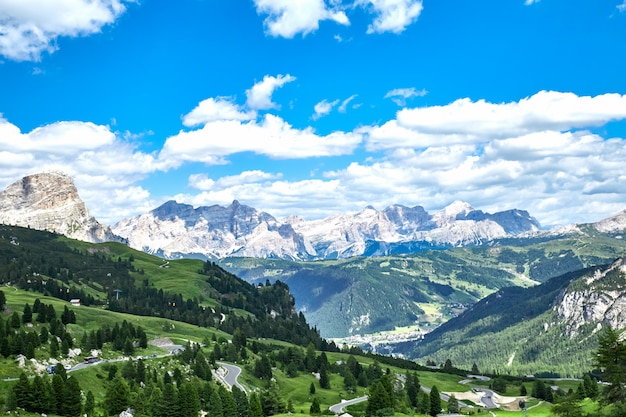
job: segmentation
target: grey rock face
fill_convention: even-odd
[[[62,173],[56,172],[51,172],[27,176],[7,187],[0,195],[0,223],[54,232],[76,239],[95,243],[107,241],[124,241],[120,237],[113,234],[108,226],[103,225],[90,215],[84,203],[80,198],[72,178]]]

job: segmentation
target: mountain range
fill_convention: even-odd
[[[398,326],[419,326],[419,334],[427,333],[464,312],[467,308],[490,294],[497,293],[508,286],[531,287],[563,274],[606,263],[626,254],[626,211],[593,224],[575,225],[553,230],[543,230],[530,214],[519,209],[490,214],[474,209],[468,203],[456,202],[442,210],[431,214],[419,206],[411,208],[395,205],[379,211],[370,206],[357,213],[341,214],[318,220],[304,220],[295,216],[280,219],[235,201],[229,206],[194,207],[172,201],[144,214],[122,221],[110,228],[92,217],[80,198],[71,178],[60,172],[29,175],[0,193],[0,223],[50,231],[88,242],[118,241],[137,249],[167,258],[191,257],[216,260],[225,268],[250,282],[261,283],[280,280],[288,284],[296,300],[296,309],[305,313],[308,321],[317,327],[323,337],[346,337],[394,329]]]
[[[410,207],[395,204],[381,211],[369,206],[356,213],[339,214],[318,220],[305,220],[296,216],[278,219],[269,214],[235,201],[227,207],[217,205],[196,208],[169,200],[160,207],[138,216],[118,222],[111,230],[127,239],[131,247],[168,258],[197,257],[208,259],[219,259],[232,256],[300,260],[341,259],[357,256],[377,256],[398,253],[408,253],[428,249],[482,244],[495,239],[540,231],[540,225],[528,212],[516,209],[490,214],[473,208],[467,203],[458,201],[430,215],[422,206]]]

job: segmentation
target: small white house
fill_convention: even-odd
[[[70,300],[70,304],[73,306],[80,306],[81,304],[80,299],[75,298]]]

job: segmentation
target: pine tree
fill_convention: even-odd
[[[84,407],[84,413],[88,416],[86,417],[90,417],[93,415],[95,406],[95,399],[93,394],[91,390],[87,392]]]
[[[435,416],[440,413],[442,408],[441,405],[441,401],[440,394],[438,388],[434,385],[431,389],[430,396],[429,394],[430,400],[430,409],[429,414],[434,417]]]
[[[626,390],[624,386],[626,382],[626,345],[620,340],[618,332],[610,327],[606,327],[600,335],[598,339],[598,348],[596,358],[596,363],[603,371],[603,380],[609,383],[603,391],[601,398],[602,404],[606,404],[623,403],[626,398]]]
[[[178,398],[178,393],[176,387],[172,383],[168,384],[165,384],[163,390],[161,407],[162,417],[178,417],[180,414],[180,408]]]
[[[237,411],[237,417],[248,417],[249,411],[249,406],[248,399],[245,392],[233,385],[232,392],[233,398],[235,402]]]
[[[61,414],[68,417],[80,417],[82,409],[82,405],[81,390],[77,380],[73,377],[69,377],[66,382],[65,386],[64,393],[63,405],[61,410]]]
[[[22,372],[19,377],[18,381],[12,390],[15,397],[15,402],[16,406],[21,408],[28,409],[33,400],[32,395],[31,385],[26,374]]]
[[[448,406],[447,409],[448,413],[453,414],[459,413],[460,410],[459,403],[458,399],[452,394],[449,398],[448,402]]]
[[[237,407],[233,397],[232,393],[227,390],[222,385],[218,389],[219,394],[222,401],[223,415],[225,417],[237,417]]]
[[[314,414],[321,414],[321,410],[319,401],[317,397],[314,397],[312,403],[310,407],[309,413],[313,415]]]
[[[330,389],[330,383],[326,368],[326,367],[327,366],[322,363],[322,367],[321,365],[319,371],[320,376],[319,383],[320,383],[320,387],[324,389]]]
[[[116,377],[109,385],[105,394],[104,407],[108,415],[118,414],[129,406],[130,401],[130,391],[128,386],[122,378]]]
[[[197,417],[198,413],[200,409],[200,405],[198,397],[198,393],[196,389],[192,383],[184,383],[180,386],[178,395],[180,414],[181,417]]]
[[[249,409],[249,417],[264,417],[262,408],[259,396],[254,392],[250,394],[249,403],[250,406]]]
[[[209,416],[214,417],[222,417],[224,416],[223,412],[222,403],[221,397],[216,389],[213,389],[209,397],[207,405],[206,410]],[[262,412],[261,415],[262,417]]]
[[[32,321],[32,310],[29,304],[27,303],[26,303],[23,310],[22,321],[24,324],[33,322]]]

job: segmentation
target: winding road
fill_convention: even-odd
[[[236,386],[236,387],[244,392],[247,392],[245,388],[238,382],[238,378],[242,371],[242,369],[235,365],[222,362],[217,362],[220,366],[226,370],[225,374],[221,377],[222,381],[230,387]]]
[[[343,409],[348,406],[362,402],[366,401],[369,398],[366,396],[362,396],[364,397],[360,397],[349,400],[342,400],[342,402],[341,403],[330,406],[329,409],[330,411],[336,413],[334,414],[339,414],[343,413]]]

